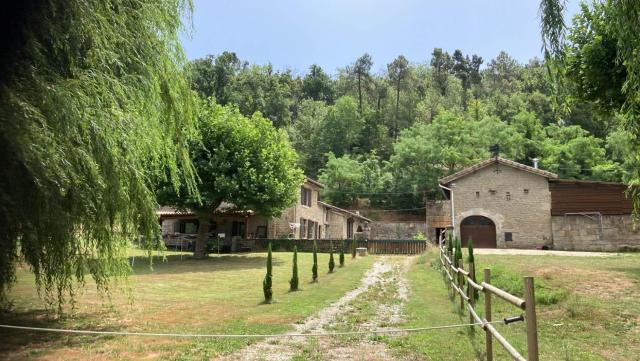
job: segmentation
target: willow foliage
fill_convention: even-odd
[[[184,56],[178,40],[182,15],[191,7],[187,0],[117,0],[105,1],[51,0],[45,2],[32,0],[16,16],[21,19],[15,32],[18,39],[7,57],[0,82],[0,158],[4,167],[0,181],[0,301],[7,301],[7,291],[15,277],[16,262],[25,261],[34,273],[39,291],[46,300],[60,308],[68,298],[73,300],[74,288],[91,274],[101,292],[108,291],[111,277],[124,277],[129,271],[125,256],[129,243],[141,235],[148,241],[157,239],[159,228],[155,213],[154,184],[169,179],[176,188],[185,184],[195,190],[195,179],[187,145],[195,126],[193,97],[183,76]]]

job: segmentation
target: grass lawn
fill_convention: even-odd
[[[155,259],[153,270],[149,269],[147,259],[137,256],[133,274],[128,280],[133,296],[132,304],[120,289],[113,289],[111,302],[106,302],[99,297],[92,282],[88,282],[82,294],[78,295],[75,310],[63,319],[53,319],[45,310],[45,305],[37,296],[32,275],[24,269],[19,269],[17,282],[9,293],[15,305],[13,313],[0,315],[0,322],[12,324],[85,329],[186,333],[282,333],[291,329],[291,324],[303,319],[342,296],[345,292],[358,286],[364,273],[372,264],[374,257],[352,259],[347,255],[345,267],[327,275],[329,254],[319,254],[319,283],[310,283],[312,258],[310,253],[298,253],[301,292],[288,293],[292,253],[273,252],[274,304],[263,304],[262,282],[266,269],[266,253],[252,253],[240,255],[213,255],[206,261],[193,260],[186,254],[167,252],[167,263]],[[54,360],[85,359],[151,359],[198,360],[233,351],[251,342],[245,339],[190,339],[71,335],[8,330],[0,329],[0,359],[50,359]]]
[[[541,360],[640,360],[640,254],[627,254],[607,257],[528,256],[476,255],[477,269],[480,276],[484,267],[492,268],[493,284],[520,296],[522,295],[522,276],[527,275],[535,276]],[[459,299],[452,303],[438,267],[437,252],[433,251],[424,255],[418,263],[414,264],[409,276],[412,295],[406,309],[407,322],[404,326],[414,327],[470,322],[466,311],[463,316],[458,313]],[[386,339],[400,354],[406,353],[430,360],[483,360],[485,355],[484,331],[478,328],[474,332],[466,328],[413,334],[403,337]],[[526,358],[526,336],[523,322],[506,326],[497,324],[497,328]],[[520,314],[518,309],[494,297],[493,320]],[[494,349],[496,360],[510,359],[494,339]],[[484,300],[481,295],[477,309],[482,313]]]

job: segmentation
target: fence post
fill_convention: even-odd
[[[489,330],[485,328],[486,355],[487,361],[493,361],[492,336]],[[485,319],[488,323],[492,321],[491,306],[491,293],[485,290],[484,294],[485,306]],[[484,282],[490,285],[491,281],[491,272],[489,268],[484,268]]]
[[[463,272],[458,272],[458,286],[462,294],[463,292],[464,294],[464,278],[465,276],[461,273]],[[460,295],[460,309],[463,314],[464,312],[464,303],[465,301],[461,293]],[[462,260],[460,260],[459,269],[462,270],[464,269],[462,264]]]
[[[469,302],[471,306],[471,307],[475,309],[475,290],[468,282],[467,285],[467,293],[469,298]],[[470,262],[468,263],[469,267],[469,278],[473,280],[475,280],[475,267],[474,262]],[[475,320],[472,315],[470,311],[469,314],[470,323],[475,323]],[[471,329],[475,329],[473,325]]]
[[[524,293],[526,317],[527,346],[528,354],[528,361],[538,361],[539,359],[537,331],[537,325],[535,305],[535,300],[534,281],[533,277],[524,277]]]

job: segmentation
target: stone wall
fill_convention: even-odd
[[[640,232],[633,227],[632,220],[630,215],[605,215],[601,218],[596,215],[568,215],[566,216],[556,216],[552,217],[553,232],[553,248],[560,250],[595,251],[640,251]]]
[[[470,216],[483,216],[492,220],[496,227],[497,248],[534,248],[551,243],[551,217],[550,213],[551,199],[547,178],[501,164],[488,166],[474,173],[454,181],[453,193],[455,213],[456,233],[459,238],[461,221]],[[513,242],[505,243],[505,232],[512,232]]]
[[[413,239],[414,236],[419,233],[426,234],[426,222],[403,222],[399,221],[393,222],[385,222],[377,221],[370,224],[370,234],[369,239]]]

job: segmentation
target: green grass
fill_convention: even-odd
[[[262,280],[266,271],[266,253],[254,253],[239,255],[213,255],[206,261],[192,260],[187,253],[166,252],[167,262],[155,257],[153,269],[149,268],[147,259],[141,256],[143,252],[137,251],[134,272],[128,282],[133,298],[132,304],[119,288],[113,289],[111,302],[107,302],[99,297],[92,282],[88,282],[82,294],[78,295],[75,310],[68,309],[68,315],[59,320],[50,316],[35,290],[32,275],[24,269],[19,270],[17,283],[9,293],[15,306],[11,313],[0,316],[0,321],[5,323],[55,327],[153,332],[200,333],[282,333],[291,329],[291,324],[298,322],[342,296],[345,292],[358,286],[365,270],[371,266],[374,257],[348,259],[345,266],[331,274],[327,273],[328,254],[319,254],[319,282],[311,283],[311,253],[298,253],[300,291],[289,292],[292,252],[273,253],[273,277],[274,303],[263,304]],[[75,336],[0,330],[0,358],[21,359],[44,357],[48,359],[138,359],[143,357],[180,360],[205,359],[236,350],[252,342],[245,339],[219,340],[184,340],[180,339],[100,336]]]
[[[540,352],[541,360],[640,360],[640,255],[632,254],[601,258],[591,257],[476,255],[478,281],[482,281],[482,268],[487,267],[492,269],[493,284],[517,295],[522,295],[522,277],[529,274],[535,276]],[[431,252],[424,255],[421,262],[415,263],[409,275],[412,295],[406,309],[408,322],[405,327],[415,327],[461,323],[469,323],[468,313],[459,314],[459,299],[452,301],[438,266],[437,253]],[[472,332],[467,328],[419,333],[387,340],[398,352],[432,360],[482,360],[485,356],[484,332],[479,328]],[[523,322],[506,326],[498,324],[497,328],[526,358],[526,336]],[[494,297],[493,320],[520,314],[518,309]],[[494,349],[496,359],[510,359],[495,340]],[[482,318],[484,297],[481,295],[476,308]]]

